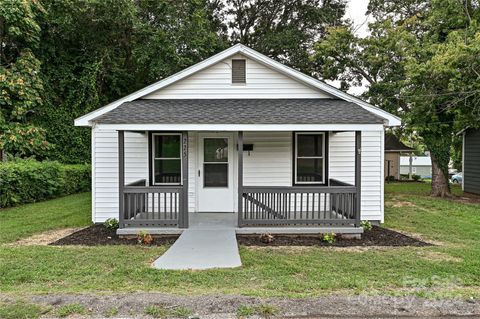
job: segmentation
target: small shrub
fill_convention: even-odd
[[[412,174],[412,179],[415,181],[420,181],[421,180],[421,176],[416,174]]]
[[[119,228],[119,223],[117,219],[113,218],[109,218],[104,222],[104,226],[108,229],[115,230]]]
[[[153,240],[153,238],[148,232],[144,231],[140,231],[137,235],[137,240],[139,244],[143,244],[148,245],[152,244]]]
[[[336,240],[336,234],[334,233],[325,233],[327,234],[323,234],[322,239],[325,243],[326,242],[330,244],[333,244]]]
[[[392,182],[396,181],[396,178],[393,176],[388,176],[384,179],[388,182]]]
[[[362,221],[361,221],[360,225],[363,229],[365,231],[370,231],[372,228],[373,227],[370,221],[366,220]]]
[[[264,233],[259,236],[259,240],[264,243],[267,244],[272,243],[274,240],[274,236],[268,233]]]
[[[86,308],[82,305],[77,303],[73,303],[71,304],[67,304],[63,305],[58,308],[57,307],[56,314],[61,318],[69,316],[75,314],[82,315],[86,315],[88,312]]]

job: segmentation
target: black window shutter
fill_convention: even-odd
[[[232,60],[232,83],[246,83],[246,61],[242,59],[236,59]]]

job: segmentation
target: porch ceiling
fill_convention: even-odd
[[[311,124],[383,124],[384,120],[378,116],[366,110],[357,104],[337,99],[164,99],[160,100],[146,99],[141,99],[124,103],[113,110],[95,119],[94,122],[102,124]]]

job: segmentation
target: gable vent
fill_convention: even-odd
[[[246,83],[246,61],[243,59],[236,59],[232,60],[232,83]]]

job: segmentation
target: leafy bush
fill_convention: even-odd
[[[115,230],[119,228],[119,223],[117,219],[113,218],[109,218],[104,222],[104,226],[108,229],[110,229]]]
[[[142,244],[149,245],[153,243],[153,238],[148,232],[141,230],[137,235],[137,240],[139,244]]]
[[[421,180],[421,176],[416,174],[412,174],[412,179],[415,181],[420,181]]]
[[[63,165],[57,162],[48,161],[40,162],[32,160],[19,160],[0,164],[0,207],[7,207],[27,203],[40,201],[64,195],[90,190],[90,178],[91,174],[89,165]]]
[[[90,165],[79,164],[77,165],[62,165],[62,170],[64,186],[64,190],[63,194],[73,194],[90,190],[91,186],[91,172]]]
[[[323,234],[322,239],[325,243],[326,242],[330,244],[333,244],[336,240],[336,234],[334,233],[325,233],[327,234]]]
[[[370,231],[372,228],[373,227],[370,221],[366,220],[362,221],[361,221],[360,225],[364,230],[365,231]]]
[[[385,179],[385,181],[389,182],[393,182],[397,180],[396,179],[394,176],[387,176]]]

